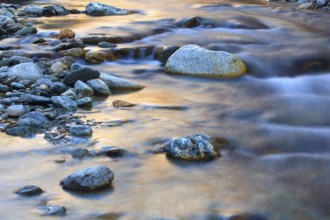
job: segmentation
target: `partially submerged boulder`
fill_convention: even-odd
[[[196,76],[202,76],[220,78],[236,78],[242,76],[247,70],[246,65],[236,56],[227,52],[221,51],[211,51],[200,47],[196,45],[189,45],[191,44],[183,46],[170,56],[167,61],[164,68],[165,72],[169,73],[180,74],[184,74]]]
[[[86,7],[86,14],[93,16],[97,16],[116,15],[126,15],[130,13],[130,11],[125,9],[122,9],[107,5],[96,2],[90,2]]]

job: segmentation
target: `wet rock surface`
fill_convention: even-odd
[[[128,10],[124,9],[122,9],[107,5],[96,2],[90,2],[86,7],[86,14],[93,16],[97,16],[116,15],[125,15],[130,13]]]
[[[43,191],[40,187],[32,185],[27,185],[29,186],[25,186],[19,189],[16,193],[20,195],[26,196],[30,196],[37,195],[41,194]]]
[[[60,183],[64,189],[82,191],[92,191],[102,189],[109,186],[113,180],[114,178],[114,174],[108,167],[104,166],[94,166],[96,167],[92,167],[80,170],[70,175],[61,181]]]

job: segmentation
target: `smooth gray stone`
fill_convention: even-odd
[[[76,111],[77,109],[77,103],[69,98],[65,96],[53,96],[51,99],[52,102],[56,107],[63,108],[69,111]]]
[[[111,95],[111,91],[110,90],[106,83],[100,79],[91,79],[93,80],[89,80],[85,83],[88,85],[93,89],[95,95],[103,96],[107,96]]]

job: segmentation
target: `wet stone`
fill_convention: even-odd
[[[22,103],[29,104],[46,105],[50,104],[51,102],[50,98],[38,95],[29,94],[25,94],[20,96],[19,101]]]
[[[89,97],[83,97],[83,98],[76,100],[76,102],[78,106],[78,107],[85,108],[92,108],[92,104],[93,100]]]
[[[23,84],[16,82],[12,82],[11,85],[12,88],[17,90],[24,89],[25,89],[25,86]]]
[[[103,41],[99,43],[98,42],[98,46],[102,48],[114,48],[118,45],[108,42]]]
[[[18,117],[26,113],[27,112],[27,108],[26,110],[25,106],[21,105],[11,105],[13,106],[9,106],[6,110],[6,114],[7,112],[8,116],[13,117]]]
[[[70,39],[75,37],[75,33],[70,29],[64,29],[62,30],[61,30],[59,34],[55,36],[55,37],[59,39],[70,38]]]
[[[69,98],[65,96],[53,96],[51,99],[52,102],[56,107],[63,108],[69,111],[76,111],[77,109],[77,103]]]
[[[81,137],[91,136],[93,132],[90,126],[86,125],[74,125],[69,128],[69,131],[70,135],[74,136]]]
[[[71,156],[74,158],[80,159],[86,156],[89,152],[87,149],[80,148],[76,148],[78,149],[75,149],[71,152]]]
[[[116,107],[134,107],[135,105],[135,104],[120,100],[117,100],[113,101],[113,106]]]
[[[62,206],[46,206],[41,208],[44,210],[43,215],[58,216],[60,216],[65,215],[66,211],[66,208]]]
[[[114,178],[114,174],[108,167],[104,166],[95,166],[93,167],[92,167],[80,170],[70,175],[61,181],[60,183],[64,189],[72,190],[87,191],[92,191],[101,189],[106,187],[110,185]]]
[[[104,62],[106,58],[106,54],[104,52],[98,51],[89,51],[89,52],[85,54],[85,60],[90,63],[94,64],[98,64]]]
[[[67,85],[73,85],[76,81],[80,80],[84,82],[88,80],[93,79],[99,78],[100,74],[100,72],[88,67],[82,67],[75,70],[74,70],[70,73],[64,78],[63,83]]]
[[[125,9],[122,9],[99,3],[97,2],[90,2],[86,7],[86,14],[93,16],[97,16],[114,15],[125,15],[130,13],[131,12]]]
[[[89,80],[86,82],[93,90],[95,95],[103,96],[107,96],[111,95],[111,92],[109,88],[105,82],[103,80],[99,79],[91,79],[93,80]]]
[[[75,83],[74,88],[76,90],[79,97],[90,97],[94,95],[94,92],[92,88],[88,85],[80,80],[79,80]]]
[[[26,196],[30,196],[37,195],[41,194],[43,191],[40,187],[32,185],[27,185],[29,186],[25,186],[19,189],[16,193],[20,195]]]
[[[68,86],[67,86],[64,84],[60,82],[56,82],[50,87],[50,91],[55,94],[59,94],[58,95],[63,93],[64,92],[68,90]]]

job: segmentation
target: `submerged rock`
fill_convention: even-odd
[[[187,137],[175,139],[165,143],[163,147],[165,151],[167,156],[174,158],[188,160],[207,160],[214,159],[220,155],[215,146],[213,146],[211,138],[209,136],[202,134],[195,134]]]
[[[97,2],[90,2],[86,7],[86,14],[94,16],[98,16],[113,15],[125,15],[130,13],[131,12],[125,9],[122,9],[99,3]]]
[[[39,79],[43,78],[43,73],[39,66],[33,63],[21,63],[10,68],[8,72],[8,76],[11,77],[16,76],[21,80],[28,80],[35,81]]]
[[[90,126],[86,125],[74,125],[76,126],[71,126],[69,129],[69,131],[70,135],[75,136],[82,137],[87,136],[91,136],[92,134],[92,130]]]
[[[144,88],[145,86],[142,85],[138,83],[127,80],[122,78],[107,74],[101,73],[100,78],[101,79],[105,82],[110,89],[111,90],[139,90]]]
[[[120,100],[116,100],[114,101],[113,102],[113,106],[116,107],[133,107],[136,105],[134,104],[126,101]]]
[[[207,50],[196,45],[186,45],[183,46],[173,54],[170,56],[165,65],[165,72],[169,73],[180,74],[185,74],[197,76],[203,76],[219,78],[236,78],[241,76],[247,71],[247,67],[239,58],[232,54],[222,51],[213,51]]]
[[[43,191],[40,187],[32,185],[27,185],[29,186],[25,186],[19,189],[16,193],[20,195],[29,196],[38,195],[42,193]]]
[[[108,167],[104,166],[95,166],[93,167],[92,167],[80,170],[70,175],[61,181],[60,183],[64,189],[83,191],[92,191],[104,188],[110,185],[114,178],[114,174]]]

